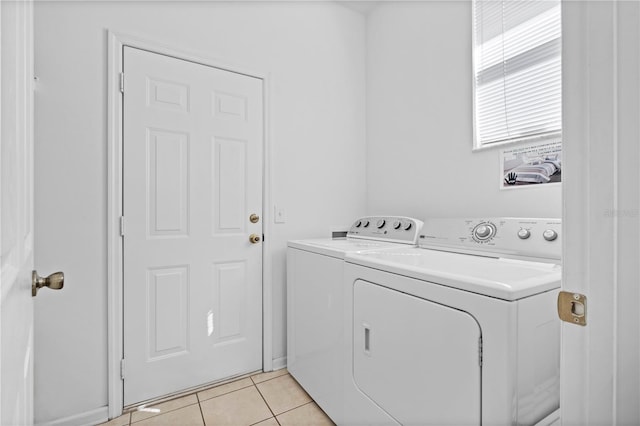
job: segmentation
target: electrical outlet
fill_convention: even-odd
[[[279,206],[274,206],[274,222],[277,223],[285,223],[286,221],[286,217],[285,210],[283,207]]]

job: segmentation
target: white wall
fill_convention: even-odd
[[[273,268],[274,358],[285,357],[285,248],[287,239],[317,236],[362,214],[407,214],[422,218],[433,216],[561,216],[560,186],[500,191],[498,149],[472,153],[471,102],[471,2],[403,2],[381,4],[366,18],[336,4],[313,2],[306,3],[112,2],[44,2],[35,3],[36,74],[39,78],[36,95],[36,265],[42,274],[64,269],[68,283],[62,293],[44,292],[36,300],[36,421],[40,423],[94,410],[107,404],[106,223],[107,178],[106,163],[106,87],[107,29],[134,34],[164,44],[272,75],[270,113],[273,202],[287,209],[287,224],[272,226]]]
[[[287,239],[325,235],[333,225],[348,225],[354,217],[365,213],[365,80],[365,20],[361,15],[333,3],[288,3],[130,2],[49,2],[36,2],[35,17],[36,74],[39,79],[36,95],[36,266],[42,274],[62,269],[66,275],[65,288],[60,292],[42,291],[36,300],[36,422],[41,423],[89,412],[107,404],[107,234],[107,104],[106,91],[107,29],[134,34],[175,48],[197,53],[272,75],[269,111],[273,201],[286,209],[287,224],[274,225],[271,236],[273,270],[274,358],[285,357],[285,249]]]
[[[500,190],[499,150],[495,149],[472,153],[472,72],[471,67],[472,23],[470,1],[427,1],[422,2],[386,2],[372,11],[367,22],[367,209],[370,214],[406,214],[421,218],[447,216],[506,216],[561,217],[561,186]]]

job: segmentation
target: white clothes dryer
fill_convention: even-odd
[[[343,282],[344,256],[349,253],[404,247],[415,247],[422,225],[421,221],[406,217],[376,216],[357,219],[347,232],[346,238],[334,239],[329,238],[293,241],[288,241],[287,258],[287,365],[289,372],[334,422],[341,423],[343,409],[341,392],[343,380],[342,359],[343,327]]]
[[[556,299],[561,277],[561,221],[554,219],[491,218],[487,219],[437,219],[425,221],[419,247],[346,254],[345,260],[345,336],[343,357],[344,379],[344,424],[461,425],[533,425],[543,420],[549,423],[559,406],[559,363],[560,327],[556,312]]]

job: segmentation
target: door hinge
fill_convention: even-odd
[[[123,359],[121,359],[120,366],[121,379],[124,380],[125,378],[125,360]]]
[[[124,237],[124,229],[125,231],[124,224],[124,216],[121,216],[120,219],[120,236]]]
[[[483,344],[482,337],[479,337],[478,344],[478,354],[479,366],[482,367],[483,363]]]
[[[120,86],[119,86],[121,94],[122,93],[124,93],[124,73],[121,72],[119,75],[119,82]]]

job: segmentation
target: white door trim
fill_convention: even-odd
[[[152,41],[146,38],[108,30],[107,94],[108,102],[107,140],[108,158],[107,171],[108,175],[107,202],[107,269],[108,291],[108,397],[109,419],[122,415],[123,401],[123,383],[121,378],[120,363],[123,353],[123,254],[120,230],[120,218],[122,210],[122,114],[123,108],[120,87],[120,74],[123,70],[123,47],[129,46],[209,66],[262,79],[264,83],[263,104],[264,117],[263,182],[263,232],[267,237],[263,242],[263,371],[271,371],[273,367],[272,330],[272,261],[270,240],[271,230],[271,166],[269,111],[269,96],[272,79],[269,73],[258,72],[227,64],[206,54],[190,51],[186,48],[169,46]]]
[[[640,46],[638,35],[640,20],[640,7],[637,2],[563,2],[563,200],[563,287],[564,291],[584,293],[587,297],[587,327],[563,323],[562,330],[560,401],[562,425],[638,424],[640,413],[637,402],[640,398],[640,380],[638,362],[639,317],[637,306],[640,295],[637,284],[640,273],[637,262],[638,211],[640,196],[638,190],[638,119],[640,115],[640,84],[637,77],[640,66]]]

